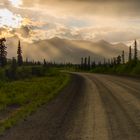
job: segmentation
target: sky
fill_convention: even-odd
[[[9,37],[18,36],[22,40],[26,42],[33,42],[39,40],[49,39],[54,37],[58,37],[67,39],[78,40],[89,40],[93,41],[104,40],[114,43],[118,42],[122,42],[131,43],[135,39],[140,39],[140,0],[0,0],[0,37]]]

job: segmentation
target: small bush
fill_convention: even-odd
[[[40,66],[36,67],[38,66],[34,67],[32,67],[32,75],[35,76],[45,76],[45,69],[42,67],[38,67]]]

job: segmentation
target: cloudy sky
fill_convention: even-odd
[[[17,36],[24,41],[31,42],[35,40],[42,39],[47,39],[51,38],[56,37],[71,39],[90,40],[95,41],[103,39],[110,42],[128,42],[140,38],[140,0],[0,0],[0,37],[10,37]]]

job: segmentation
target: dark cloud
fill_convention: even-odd
[[[26,38],[30,37],[30,31],[29,27],[25,26],[23,26],[15,31],[20,34],[21,34],[22,37]]]
[[[73,2],[71,1],[78,2],[94,2],[92,3],[99,2],[133,2],[131,1],[135,2],[139,2],[139,0],[34,0],[34,2],[46,3],[51,2]],[[34,3],[28,0],[23,0],[24,3]]]
[[[117,16],[115,15],[122,16],[139,16],[140,14],[140,0],[34,0],[34,4],[37,5],[37,4],[43,6],[52,6],[52,8],[59,8],[63,11],[65,11],[69,13],[82,14],[91,14],[100,15]],[[28,0],[23,0],[23,4],[27,6],[32,6],[33,4],[33,2]]]

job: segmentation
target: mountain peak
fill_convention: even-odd
[[[107,42],[103,39],[102,39],[97,42]]]
[[[98,43],[110,44],[110,43],[102,39],[103,40],[99,40]]]
[[[49,40],[60,40],[62,39],[58,37],[54,37]]]
[[[127,45],[121,42],[116,44],[115,44],[112,46],[118,47],[123,49],[129,47]]]

